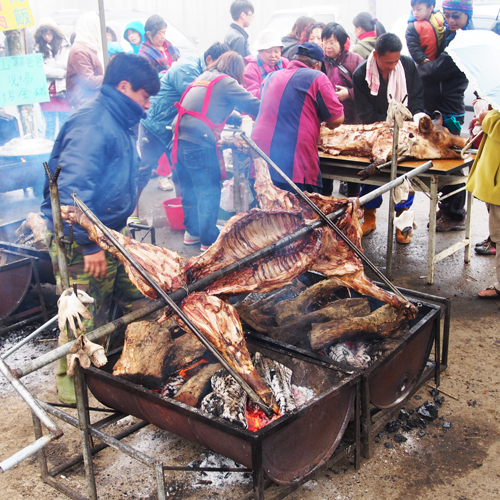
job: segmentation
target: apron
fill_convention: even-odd
[[[172,150],[172,164],[175,165],[178,159],[178,143],[179,127],[182,116],[185,114],[198,118],[206,124],[214,134],[216,144],[220,140],[221,133],[226,123],[227,117],[221,124],[214,124],[207,116],[208,109],[214,85],[224,78],[228,77],[228,75],[220,75],[213,80],[209,82],[205,80],[197,80],[190,84],[182,96],[179,102],[175,103],[175,106],[178,111],[178,116],[175,128],[173,145]],[[192,87],[206,87],[206,91],[203,102],[201,112],[187,110],[182,106],[182,102],[188,92]],[[227,178],[226,170],[223,155],[216,145],[216,152],[221,173],[221,179]]]

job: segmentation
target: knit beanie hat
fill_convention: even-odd
[[[473,0],[443,0],[442,6],[443,10],[445,9],[463,12],[467,14],[470,18],[473,13]]]

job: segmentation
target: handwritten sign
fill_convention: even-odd
[[[0,31],[19,29],[34,25],[34,21],[28,0],[0,0]]]
[[[0,108],[7,106],[14,105],[32,104],[39,102],[46,102],[50,100],[48,90],[47,82],[43,66],[43,54],[35,54],[12,57],[0,57]]]

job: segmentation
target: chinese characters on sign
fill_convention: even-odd
[[[0,31],[19,29],[34,25],[34,21],[28,0],[0,0]]]
[[[26,55],[14,57],[0,57],[0,108],[7,106],[16,105],[32,104],[39,102],[46,102],[50,100],[47,86],[47,82],[43,66],[43,58],[42,54],[37,54],[33,55]]]

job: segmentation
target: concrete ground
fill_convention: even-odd
[[[440,411],[440,418],[428,427],[423,436],[414,431],[403,434],[408,441],[395,443],[393,434],[384,431],[376,440],[374,456],[363,463],[359,471],[355,470],[350,459],[335,465],[315,477],[289,498],[296,499],[339,499],[394,500],[443,498],[461,500],[486,500],[500,498],[499,392],[500,344],[500,300],[480,300],[476,293],[494,282],[494,259],[473,253],[471,263],[464,264],[464,249],[437,264],[434,285],[426,285],[429,202],[424,195],[417,193],[414,208],[418,227],[410,244],[406,246],[394,245],[394,283],[399,286],[452,299],[450,365],[442,377],[441,390],[445,400]],[[120,498],[155,499],[154,482],[150,471],[113,451],[106,451],[96,461],[99,498],[114,500]],[[251,485],[248,478],[220,478],[181,473],[175,475],[168,473],[169,495],[178,499],[239,498]],[[33,440],[29,413],[22,401],[0,384],[0,462]],[[189,257],[199,252],[199,247],[182,245],[182,231],[172,231],[165,225],[166,219],[161,202],[176,195],[172,192],[162,192],[153,178],[142,195],[141,217],[157,228],[157,243]],[[170,464],[181,465],[198,457],[203,450],[169,433],[150,426],[127,441],[145,452],[168,460]],[[66,498],[41,482],[35,460],[31,458],[0,478],[0,497],[9,500],[25,498]],[[0,194],[0,223],[23,217],[30,211],[36,211],[40,201],[29,191]],[[380,269],[384,270],[387,232],[387,198],[378,213],[377,231],[362,240],[365,253]],[[79,449],[77,434],[67,429],[67,435],[53,447],[49,460],[55,465]],[[473,206],[472,242],[479,242],[488,235],[487,212],[484,204],[476,200]],[[66,474],[63,479],[83,493],[85,484],[81,467]],[[432,399],[428,387],[423,387],[416,396],[407,402],[406,410],[415,410],[423,401]],[[457,241],[464,235],[460,233],[438,234],[437,251]],[[39,396],[53,401],[55,397],[49,370]],[[451,428],[444,428],[443,422],[450,422]]]

